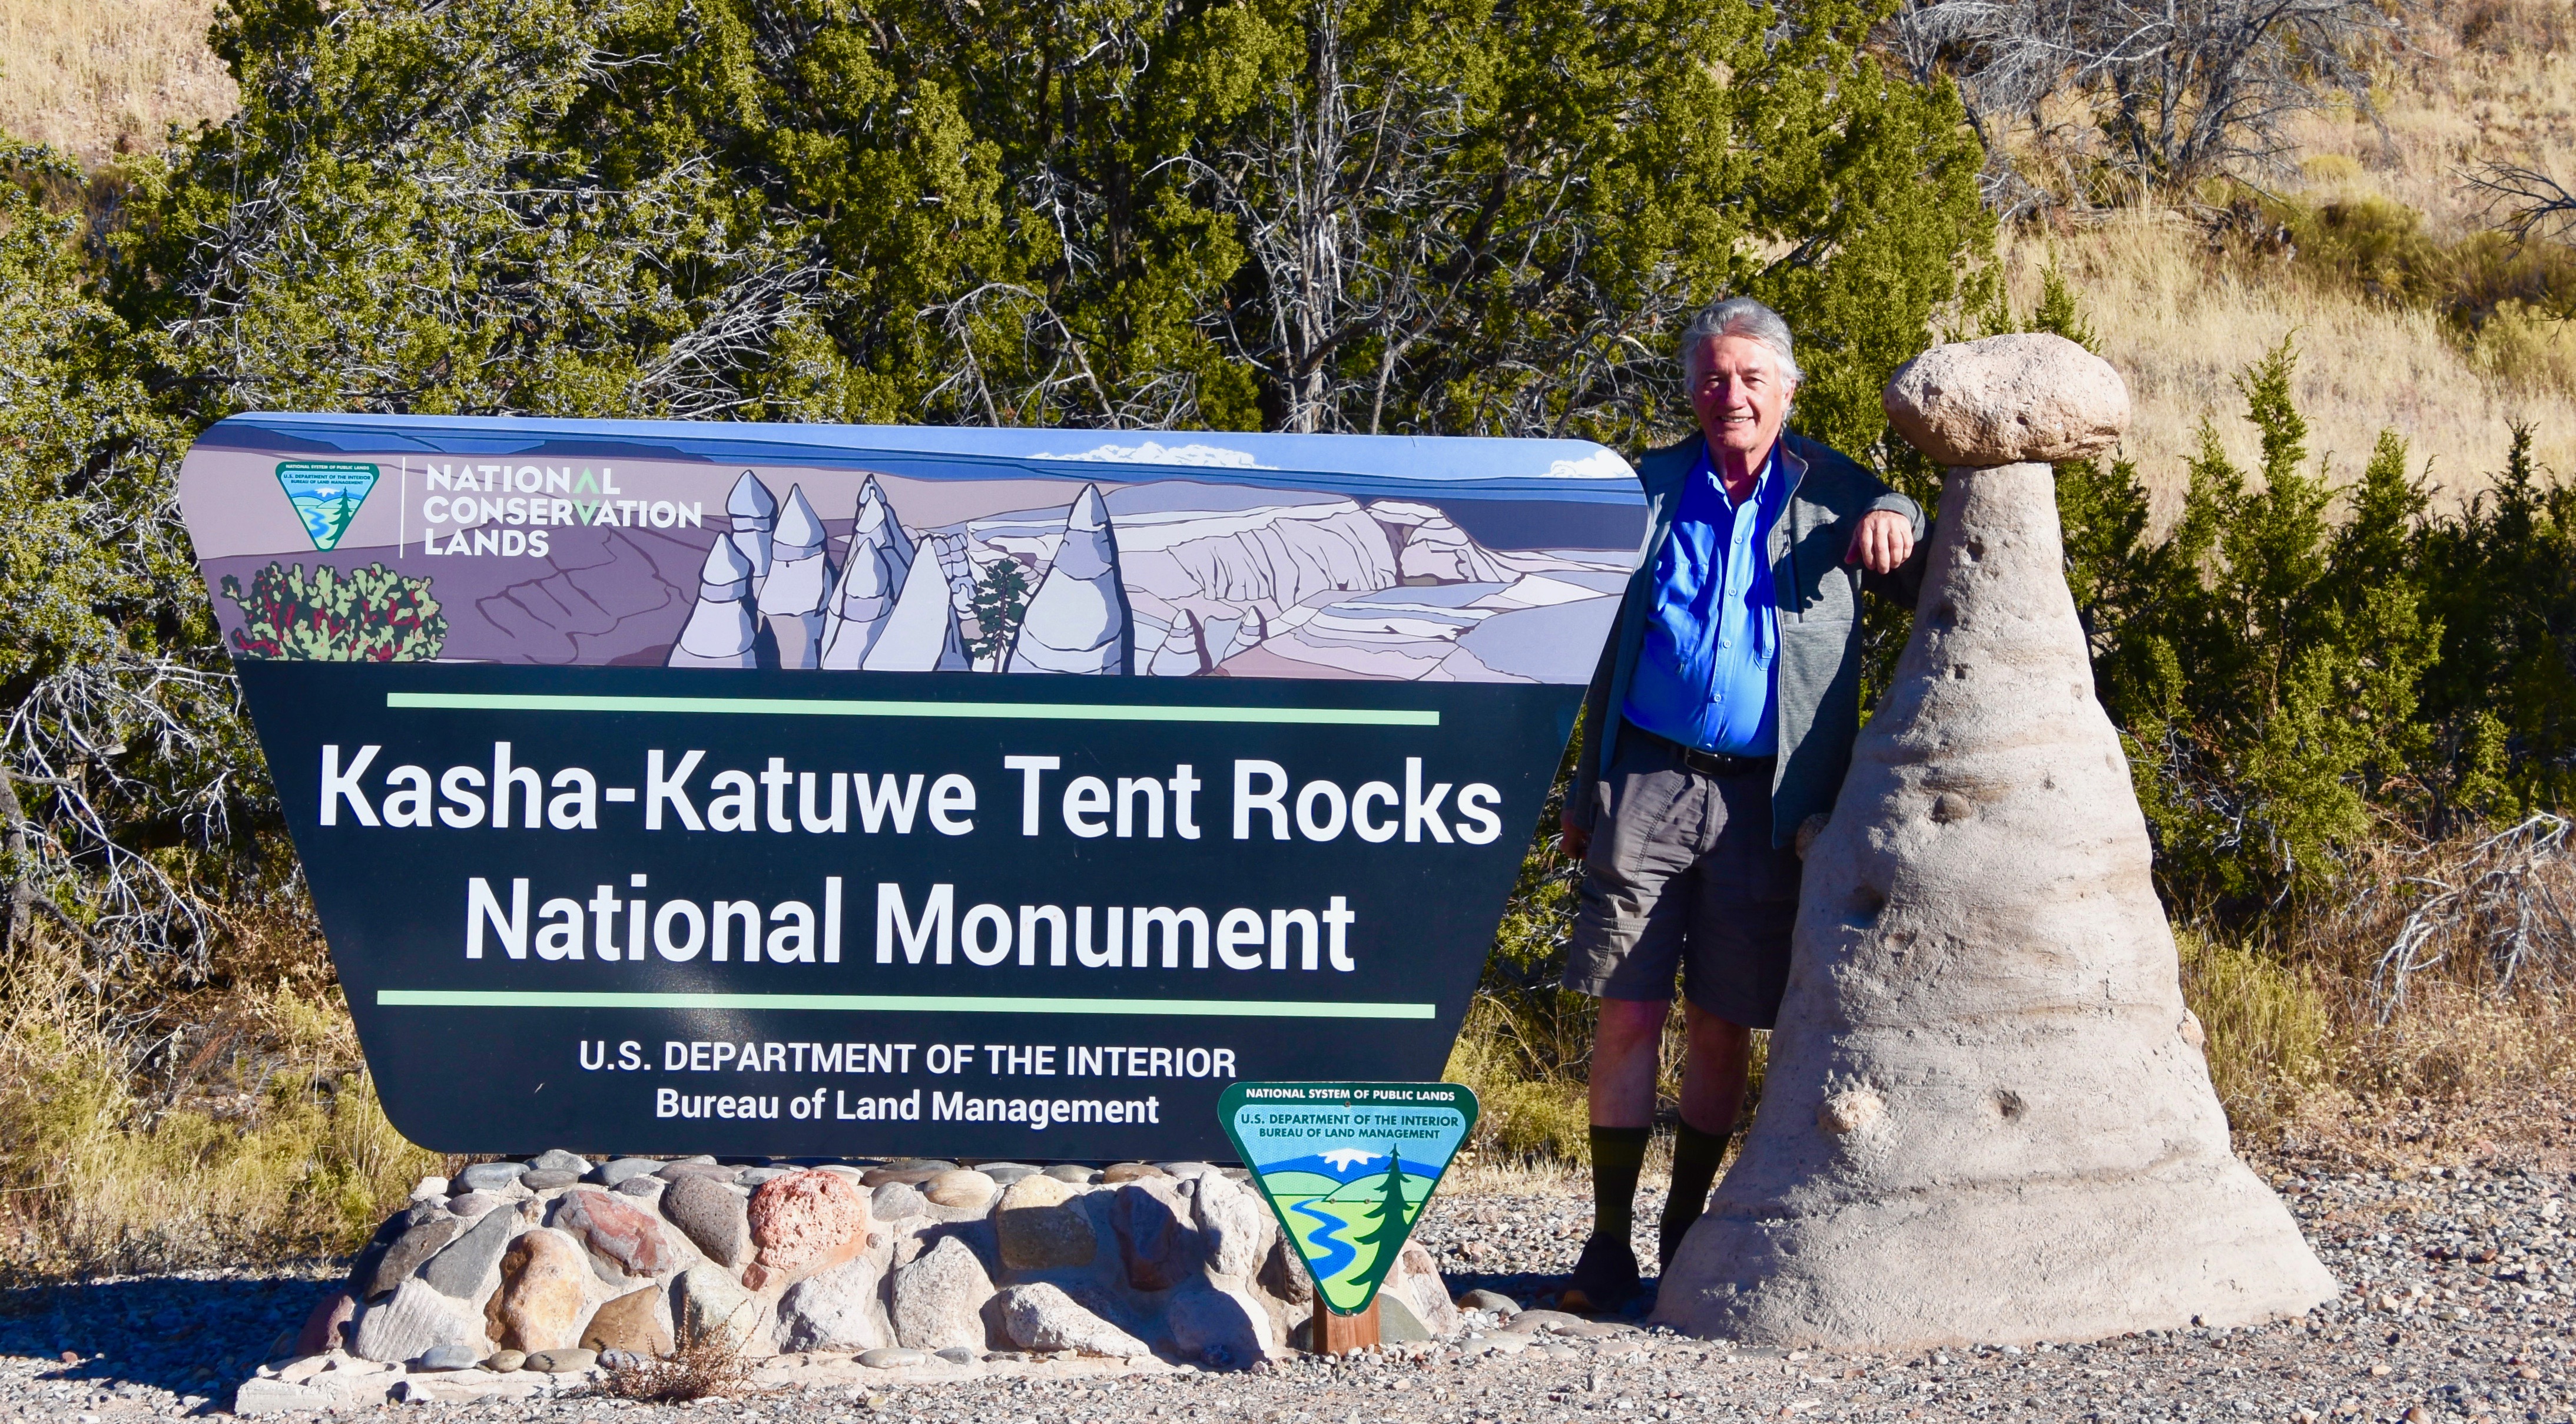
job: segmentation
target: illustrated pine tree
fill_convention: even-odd
[[[974,662],[990,661],[991,670],[1000,671],[1004,655],[1011,646],[1028,605],[1031,589],[1023,566],[1015,559],[1005,558],[986,565],[977,582],[971,605],[971,614],[977,626],[977,636],[967,642],[966,653]]]
[[[1354,1244],[1370,1251],[1368,1262],[1353,1282],[1364,1295],[1371,1293],[1388,1276],[1408,1234],[1407,1207],[1404,1191],[1404,1175],[1400,1152],[1393,1152],[1386,1172],[1379,1180],[1376,1218],[1365,1231],[1351,1238]]]

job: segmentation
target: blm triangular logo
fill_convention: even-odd
[[[379,477],[378,466],[369,463],[282,462],[276,466],[276,476],[317,551],[331,551],[341,541]]]
[[[1319,1299],[1337,1315],[1366,1311],[1390,1271],[1435,1187],[1477,1119],[1478,1103],[1467,1087],[1443,1083],[1235,1083],[1221,1093],[1218,1110],[1224,1130],[1314,1281]]]

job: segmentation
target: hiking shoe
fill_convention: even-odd
[[[1568,1284],[1560,1297],[1558,1308],[1573,1314],[1613,1312],[1641,1293],[1642,1285],[1636,1257],[1628,1242],[1596,1233],[1586,1243]]]

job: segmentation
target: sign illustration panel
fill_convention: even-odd
[[[181,502],[363,1040],[396,1126],[440,1150],[514,1151],[561,1143],[737,1154],[923,1153],[1035,1159],[1224,1154],[1215,1098],[1229,1082],[1349,1073],[1437,1076],[1644,529],[1642,495],[1617,456],[1581,442],[257,415],[211,428],[182,469]]]

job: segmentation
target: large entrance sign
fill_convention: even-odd
[[[223,421],[191,449],[179,485],[189,527],[387,1112],[407,1137],[439,1151],[524,1152],[559,1144],[722,1155],[928,1154],[1049,1160],[1230,1155],[1216,1100],[1238,1080],[1437,1079],[1645,526],[1639,487],[1615,454],[1581,442],[257,415]]]

